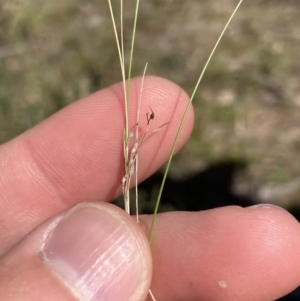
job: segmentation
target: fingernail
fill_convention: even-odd
[[[145,238],[132,225],[132,220],[117,209],[108,204],[86,204],[75,206],[58,224],[46,240],[42,253],[45,262],[59,279],[81,300],[97,301],[120,300],[139,300],[149,289],[151,274],[151,258],[148,244]]]

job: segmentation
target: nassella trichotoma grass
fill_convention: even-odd
[[[121,68],[124,94],[125,118],[125,123],[123,136],[124,154],[124,175],[122,180],[122,184],[124,199],[125,211],[130,215],[130,197],[129,193],[130,187],[130,182],[133,174],[135,173],[136,195],[136,203],[137,223],[138,221],[138,192],[137,188],[138,158],[138,154],[147,134],[151,120],[154,119],[154,114],[151,108],[151,113],[147,114],[147,124],[145,129],[139,138],[138,128],[140,113],[140,106],[142,99],[142,95],[147,64],[144,70],[142,81],[134,132],[129,131],[128,109],[129,105],[130,85],[132,65],[137,22],[138,13],[140,1],[136,0],[131,43],[130,56],[128,66],[128,72],[126,78],[126,70],[124,50],[123,12],[123,0],[120,1],[120,33],[118,34],[116,23],[111,0],[108,0],[118,51]],[[219,44],[229,25],[241,4],[242,4],[243,0],[239,0],[239,1],[228,20],[218,38],[199,76],[184,112],[174,140],[158,194],[150,230],[149,243],[151,246],[153,242],[155,224],[161,197],[167,176],[179,138],[181,133],[190,107],[207,68]],[[134,137],[134,145],[130,148],[130,142]],[[151,291],[149,291],[151,298],[155,300]],[[154,132],[164,126],[165,124],[157,128]]]

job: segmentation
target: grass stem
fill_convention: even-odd
[[[152,245],[153,241],[155,224],[159,206],[163,190],[165,183],[170,167],[174,154],[177,144],[185,122],[189,109],[203,77],[212,58],[223,36],[237,11],[241,4],[242,4],[243,0],[240,0],[231,15],[218,38],[206,62],[198,79],[187,106],[185,110],[177,132],[174,141],[169,157],[160,187],[155,207],[152,221],[150,230],[149,241],[150,245]]]

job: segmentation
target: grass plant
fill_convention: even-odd
[[[133,61],[133,56],[138,14],[139,0],[136,1],[136,7],[134,17],[133,27],[131,41],[130,57],[128,67],[128,75],[125,79],[126,69],[124,47],[123,14],[123,0],[120,1],[120,33],[118,33],[114,12],[112,6],[111,0],[108,0],[113,26],[120,62],[123,84],[125,115],[125,120],[123,140],[124,148],[124,176],[122,180],[123,193],[124,197],[124,206],[127,213],[130,214],[130,186],[131,178],[134,173],[136,174],[136,203],[137,223],[138,221],[138,193],[137,184],[138,162],[138,157],[139,151],[147,134],[151,120],[154,119],[154,114],[151,108],[151,114],[147,116],[147,126],[140,138],[138,135],[138,130],[140,110],[140,103],[142,100],[142,92],[146,69],[146,67],[142,79],[142,85],[137,113],[137,118],[135,122],[135,133],[130,132],[128,126],[129,122],[128,111],[129,102],[131,73]],[[153,241],[156,219],[162,193],[174,154],[182,130],[189,110],[203,77],[212,58],[222,38],[230,23],[243,1],[244,0],[240,0],[231,15],[228,21],[225,25],[207,60],[197,81],[183,115],[173,143],[162,181],[157,198],[151,225],[149,239],[149,244],[152,245]],[[132,138],[136,139],[133,145],[130,149],[129,143]],[[149,294],[154,301],[156,299],[150,289]]]
[[[139,0],[136,1],[131,42],[130,57],[128,67],[128,73],[127,78],[125,77],[126,71],[126,67],[124,49],[124,37],[123,14],[123,0],[120,1],[120,33],[118,33],[116,22],[116,18],[113,9],[111,0],[108,0],[109,7],[119,56],[120,63],[123,82],[125,117],[124,133],[123,137],[124,151],[124,176],[122,181],[124,200],[124,206],[127,213],[130,214],[130,194],[129,194],[131,178],[133,174],[138,172],[137,165],[139,149],[142,147],[143,142],[147,133],[150,122],[155,116],[151,108],[153,118],[149,117],[147,115],[147,127],[141,137],[140,139],[138,136],[138,129],[140,109],[140,104],[137,113],[137,118],[135,122],[136,126],[135,134],[129,132],[128,126],[129,122],[128,117],[128,112],[130,88],[131,73],[133,61],[133,56],[136,31],[139,6]],[[214,46],[204,66],[196,83],[185,110],[174,140],[166,167],[154,210],[153,219],[150,232],[149,243],[152,245],[156,217],[157,215],[161,197],[167,175],[169,171],[176,147],[189,109],[209,64],[224,34],[237,11],[244,0],[240,0],[230,16]],[[133,147],[129,149],[129,143],[133,136],[135,135],[135,141]],[[142,101],[142,91],[141,89],[140,98],[140,102]],[[146,67],[142,78],[144,81]],[[136,206],[138,206],[138,201],[136,201]]]

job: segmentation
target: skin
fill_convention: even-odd
[[[0,300],[28,300],[76,300],[40,261],[38,243],[49,228],[52,221],[60,218],[61,214],[81,202],[108,202],[121,194],[121,182],[123,170],[122,139],[124,116],[121,84],[117,84],[87,97],[72,104],[23,134],[0,147],[0,164],[1,168],[0,189],[1,193],[0,204]],[[300,225],[288,212],[277,207],[265,205],[247,208],[227,207],[200,212],[177,212],[158,215],[153,250],[154,271],[152,285],[152,290],[157,300],[208,300],[271,301],[291,291],[300,284]],[[153,128],[170,121],[167,126],[147,140],[140,151],[139,180],[143,180],[154,172],[167,160],[176,131],[188,99],[187,95],[175,84],[157,77],[146,77],[141,113],[149,111],[149,106],[154,109],[155,119],[150,122]],[[130,221],[123,211],[120,216],[133,228],[137,237],[148,231],[152,216],[141,216],[141,227]],[[135,106],[140,90],[140,79],[134,79],[131,88],[130,128],[135,125]],[[182,147],[190,135],[193,124],[193,111],[190,110],[178,147]],[[151,268],[147,277],[151,278]]]

